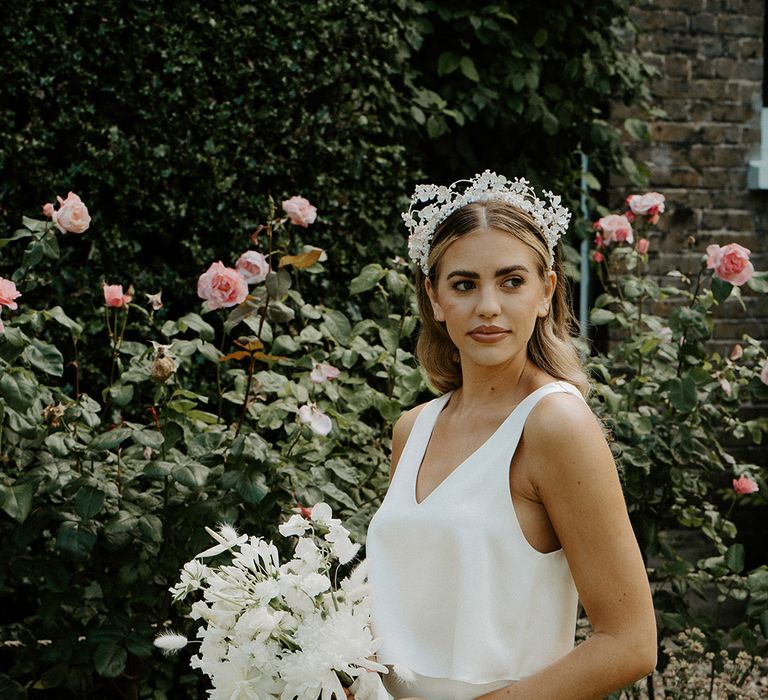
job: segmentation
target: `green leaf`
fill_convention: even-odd
[[[162,542],[163,538],[163,527],[161,519],[157,516],[153,514],[145,514],[139,518],[138,523],[140,532],[150,541],[156,543]]]
[[[533,43],[536,48],[541,48],[547,42],[548,38],[548,31],[544,28],[540,28],[535,34],[533,39]]]
[[[83,333],[83,328],[81,324],[68,317],[61,306],[56,306],[50,309],[41,311],[46,318],[51,318],[71,331],[72,335],[78,339]]]
[[[144,429],[133,433],[133,439],[140,445],[154,449],[158,449],[164,444],[164,435],[155,429]]]
[[[616,318],[616,314],[610,310],[604,309],[593,309],[590,313],[590,322],[594,325],[601,325],[606,324],[612,321]]]
[[[757,272],[746,283],[749,288],[758,293],[764,294],[768,294],[768,272]]]
[[[718,303],[721,303],[731,295],[734,285],[724,281],[717,277],[713,276],[711,284],[712,291],[715,298]]]
[[[640,119],[634,118],[627,118],[624,122],[624,128],[632,138],[638,141],[646,141],[650,139],[650,134],[647,123]]]
[[[8,486],[0,485],[0,507],[11,517],[20,522],[24,522],[31,510],[33,497],[36,489],[32,483],[24,482]]]
[[[119,407],[125,407],[132,401],[134,393],[134,386],[127,384],[122,385],[117,383],[109,388],[109,394],[114,404]]]
[[[116,428],[97,436],[88,444],[88,449],[99,450],[109,450],[116,447],[133,434],[132,430],[128,428]]]
[[[260,473],[241,473],[236,486],[237,491],[244,499],[250,503],[259,503],[270,491],[267,485],[265,475]]]
[[[364,266],[358,275],[351,281],[349,289],[350,294],[358,294],[371,289],[376,286],[381,279],[386,275],[386,271],[379,263],[372,263]]]
[[[188,463],[177,465],[173,468],[171,474],[176,481],[181,484],[190,488],[200,487],[206,484],[209,468],[201,464],[193,462]]]
[[[71,521],[66,521],[61,523],[57,534],[56,543],[57,548],[79,557],[84,557],[88,555],[93,548],[97,539],[96,534],[86,529],[79,524]]]
[[[125,668],[127,660],[127,651],[124,646],[113,644],[105,644],[97,647],[94,657],[94,665],[98,673],[105,677],[113,678],[119,676]]]
[[[24,354],[26,358],[32,365],[45,372],[54,376],[63,376],[63,357],[60,351],[53,345],[42,341],[36,338],[32,338],[30,346],[26,349]]]
[[[683,412],[689,412],[697,405],[697,396],[695,383],[690,378],[686,377],[682,379],[675,378],[667,382],[663,385],[669,388],[669,398],[676,410]]]
[[[745,563],[745,549],[744,545],[740,543],[736,543],[729,547],[725,554],[725,565],[734,573],[739,573],[744,569]]]
[[[479,82],[479,74],[472,59],[468,56],[462,56],[459,63],[460,70],[465,77],[474,82]]]
[[[424,125],[426,121],[426,116],[423,111],[423,110],[416,106],[417,105],[412,105],[410,109],[411,114],[415,122],[420,125]]]
[[[88,520],[100,512],[103,506],[105,499],[105,493],[93,487],[87,485],[80,488],[77,493],[75,499],[75,512],[84,520]]]
[[[0,374],[0,394],[8,403],[14,409],[22,412],[32,405],[37,396],[38,384],[36,380],[25,370],[18,369]]]
[[[327,331],[333,339],[341,345],[348,346],[350,341],[351,329],[350,323],[346,316],[340,312],[335,310],[328,310],[323,315],[324,320],[322,325]]]
[[[283,268],[277,271],[272,270],[268,274],[265,280],[265,286],[271,298],[275,300],[281,300],[292,286],[291,277],[289,272]]]
[[[132,532],[136,528],[138,521],[138,516],[121,509],[110,519],[104,527],[104,534],[114,535]]]
[[[215,332],[212,326],[202,319],[199,314],[193,313],[188,313],[177,321],[177,326],[182,333],[189,329],[196,331],[203,340],[209,341],[213,340],[215,336]]]
[[[590,189],[598,191],[602,189],[602,185],[593,173],[587,172],[582,174],[582,178],[585,183]]]
[[[459,67],[460,59],[458,55],[452,52],[444,52],[439,56],[437,69],[440,76],[449,74],[455,71]]]

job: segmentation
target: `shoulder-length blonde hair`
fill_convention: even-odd
[[[528,356],[536,366],[555,377],[573,384],[586,399],[590,389],[590,381],[583,367],[574,338],[579,330],[571,307],[568,283],[563,272],[559,248],[557,244],[552,268],[558,277],[549,313],[536,319],[534,330],[528,344]],[[546,241],[532,217],[525,212],[504,202],[492,200],[470,203],[452,214],[435,230],[428,258],[429,276],[433,288],[437,290],[438,269],[445,250],[457,239],[479,229],[488,228],[506,232],[525,243],[536,253],[537,269],[543,282],[548,266],[549,253]],[[416,355],[435,387],[443,393],[462,385],[462,375],[458,352],[443,324],[435,320],[425,286],[426,277],[417,264],[416,269],[416,288],[421,327],[416,346]]]

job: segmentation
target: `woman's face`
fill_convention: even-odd
[[[547,315],[557,278],[554,272],[548,271],[543,282],[538,273],[536,255],[530,247],[508,233],[493,229],[479,229],[456,240],[446,249],[439,264],[436,289],[426,280],[426,288],[436,320],[445,322],[447,332],[459,351],[462,365],[468,361],[487,366],[501,364],[522,353],[524,358],[538,317]]]

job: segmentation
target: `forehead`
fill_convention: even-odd
[[[537,266],[537,255],[528,244],[507,232],[494,229],[485,228],[475,230],[456,239],[446,248],[441,261],[441,274],[448,274],[452,268],[458,267],[476,270],[495,268],[521,263],[533,271]]]

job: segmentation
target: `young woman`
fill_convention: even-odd
[[[655,617],[646,573],[626,510],[616,468],[602,428],[585,401],[590,386],[571,336],[574,324],[557,244],[571,217],[551,192],[541,200],[525,180],[509,180],[488,171],[447,187],[418,186],[405,220],[411,231],[409,251],[417,266],[417,289],[422,328],[417,347],[417,357],[442,395],[403,414],[394,427],[389,491],[369,526],[366,549],[373,602],[373,632],[382,642],[376,657],[391,670],[381,678],[392,697],[442,700],[597,699],[651,672],[656,660]],[[591,623],[593,635],[574,649],[575,623],[579,599]]]

